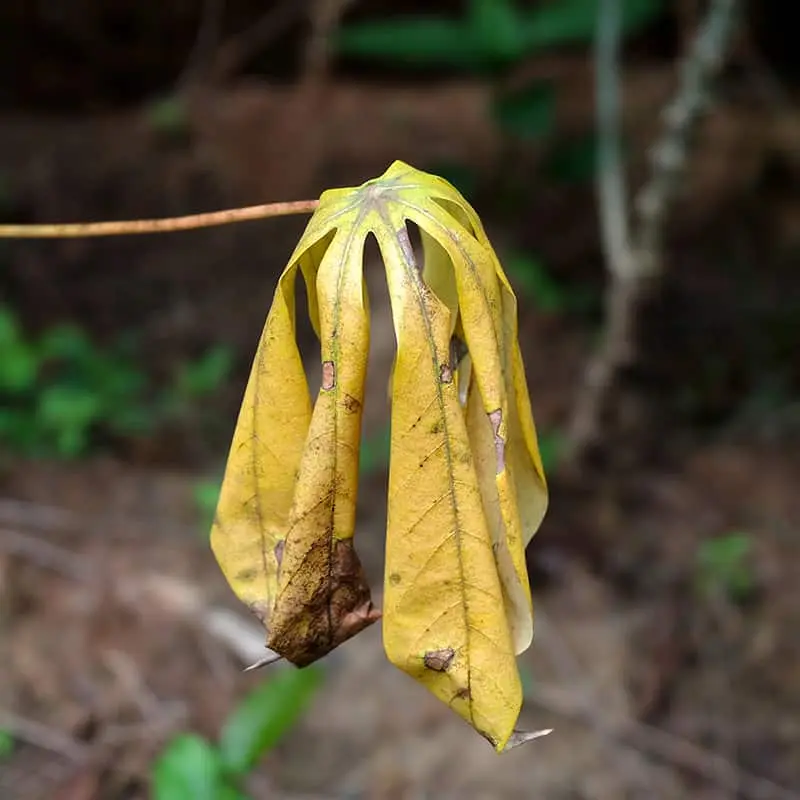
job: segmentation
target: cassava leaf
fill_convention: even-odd
[[[380,616],[371,606],[369,590],[352,543],[358,475],[358,452],[369,329],[361,269],[365,232],[354,231],[353,218],[362,213],[345,192],[327,192],[327,204],[314,215],[281,277],[254,362],[231,447],[211,536],[213,550],[232,588],[268,628],[267,646],[300,667],[313,662]],[[313,414],[305,374],[295,339],[294,281],[299,268],[307,284],[311,321],[322,343],[322,383]]]
[[[384,644],[388,658],[450,706],[500,750],[527,737],[514,729],[523,698],[515,656],[532,641],[532,606],[523,550],[546,510],[547,494],[518,343],[516,300],[475,211],[449,183],[396,161],[383,176],[356,188],[325,192],[281,279],[258,350],[235,433],[212,535],[215,553],[234,590],[267,624],[268,646],[299,666],[313,662],[378,618],[353,543],[362,408],[370,321],[362,269],[364,243],[371,233],[377,240],[386,269],[397,347],[391,385],[392,405],[385,587]],[[322,381],[313,412],[294,334],[294,279],[299,268],[307,282],[311,320],[320,340]],[[418,261],[407,230],[410,222],[421,230],[423,264]]]

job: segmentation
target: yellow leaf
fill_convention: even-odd
[[[277,600],[270,622],[269,647],[300,666],[310,663],[377,619],[366,580],[353,546],[358,476],[358,456],[369,338],[369,322],[364,301],[362,270],[364,233],[342,227],[338,230],[319,267],[316,284],[319,307],[322,356],[322,381],[299,469],[294,500],[281,557]]]
[[[215,553],[235,593],[256,612],[268,628],[267,645],[296,664],[309,664],[378,618],[353,543],[361,418],[369,337],[369,313],[362,272],[363,247],[369,234],[376,236],[386,269],[397,347],[391,382],[392,416],[383,634],[388,659],[439,697],[500,750],[535,736],[513,731],[523,699],[515,656],[531,643],[533,621],[524,550],[546,511],[547,494],[517,338],[517,303],[476,213],[448,182],[396,161],[383,176],[356,188],[326,192],[280,280],[259,347],[239,417],[212,536]],[[311,319],[321,345],[322,385],[313,410],[294,336],[294,282],[299,267],[307,284]],[[423,261],[419,265],[406,228],[412,221],[421,231]]]
[[[398,344],[393,382],[392,421],[384,610],[384,643],[389,660],[427,687],[500,748],[512,733],[521,706],[522,693],[504,610],[502,593],[483,508],[463,413],[449,362],[451,325],[450,312],[426,286],[411,252],[402,216],[392,209],[395,223],[391,238],[385,228],[378,235],[385,261]]]
[[[213,551],[231,587],[268,628],[268,646],[297,665],[311,663],[379,617],[372,607],[368,587],[352,545],[358,464],[358,451],[369,328],[361,281],[363,236],[356,238],[344,223],[338,231],[322,213],[312,218],[279,282],[278,288],[259,344],[234,435],[211,536]],[[294,285],[298,266],[306,279],[311,319],[322,341],[322,384],[313,414],[304,369],[295,340]],[[346,220],[348,208],[340,193],[330,192],[328,211]]]

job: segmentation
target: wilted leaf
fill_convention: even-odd
[[[258,349],[235,431],[211,537],[212,548],[232,587],[268,628],[267,646],[299,666],[308,665],[380,617],[371,604],[369,589],[352,542],[358,479],[358,456],[369,333],[369,322],[362,272],[363,246],[367,230],[356,225],[364,213],[346,192],[327,192],[328,203],[313,217],[281,278]],[[313,414],[304,370],[295,340],[294,280],[299,267],[307,283],[311,320],[321,341],[321,386]]]
[[[364,242],[371,233],[377,239],[386,269],[397,347],[391,390],[392,409],[385,589],[384,645],[389,659],[447,703],[500,750],[510,741],[523,698],[515,656],[530,644],[534,625],[523,549],[540,524],[548,500],[517,338],[517,303],[476,213],[449,183],[397,161],[383,176],[356,188],[326,192],[281,278],[254,363],[232,445],[212,536],[213,549],[232,587],[268,627],[267,645],[299,666],[313,662],[377,618],[353,543],[362,403],[369,338],[368,310],[362,271]],[[321,386],[313,412],[294,334],[294,279],[298,267],[306,280],[312,322],[321,344]],[[418,262],[407,228],[409,221],[421,230],[424,263]]]
[[[302,670],[286,669],[276,671],[266,681],[243,700],[226,722],[220,738],[220,753],[225,769],[233,775],[244,775],[292,728],[321,682],[322,674],[318,668],[310,667]]]

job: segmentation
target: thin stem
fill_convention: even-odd
[[[83,223],[0,225],[0,238],[73,238],[173,232],[197,229],[282,216],[312,213],[318,206],[318,200],[279,202],[169,218]]]

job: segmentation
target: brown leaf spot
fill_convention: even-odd
[[[453,373],[452,369],[448,363],[443,363],[440,367],[440,382],[445,384],[452,383],[453,377]]]
[[[347,412],[352,414],[356,413],[360,411],[362,405],[360,401],[354,397],[350,395],[345,393],[344,397],[342,401],[344,407]]]
[[[447,670],[451,664],[455,656],[455,651],[451,648],[445,648],[426,652],[424,656],[424,663],[426,668],[439,672],[443,672]]]
[[[250,582],[256,577],[257,573],[256,569],[252,567],[245,567],[236,574],[236,580],[243,582]]]
[[[394,572],[389,575],[389,581],[391,585],[396,586],[400,584],[402,579],[399,573]]]
[[[373,606],[367,580],[351,539],[335,539],[331,545],[329,537],[322,536],[307,553],[302,570],[293,581],[294,592],[280,594],[271,615],[267,646],[297,666],[305,666],[314,662],[380,618],[382,613]]]
[[[496,409],[488,414],[492,427],[494,439],[496,455],[496,474],[502,473],[505,468],[505,456],[504,452],[505,446],[505,440],[499,435],[499,430],[502,423],[502,413],[501,409]]]
[[[334,361],[324,361],[322,364],[322,389],[328,391],[335,387],[336,379],[336,373]]]
[[[460,687],[456,692],[454,696],[454,700],[469,700],[471,697],[471,693],[469,687]]]

